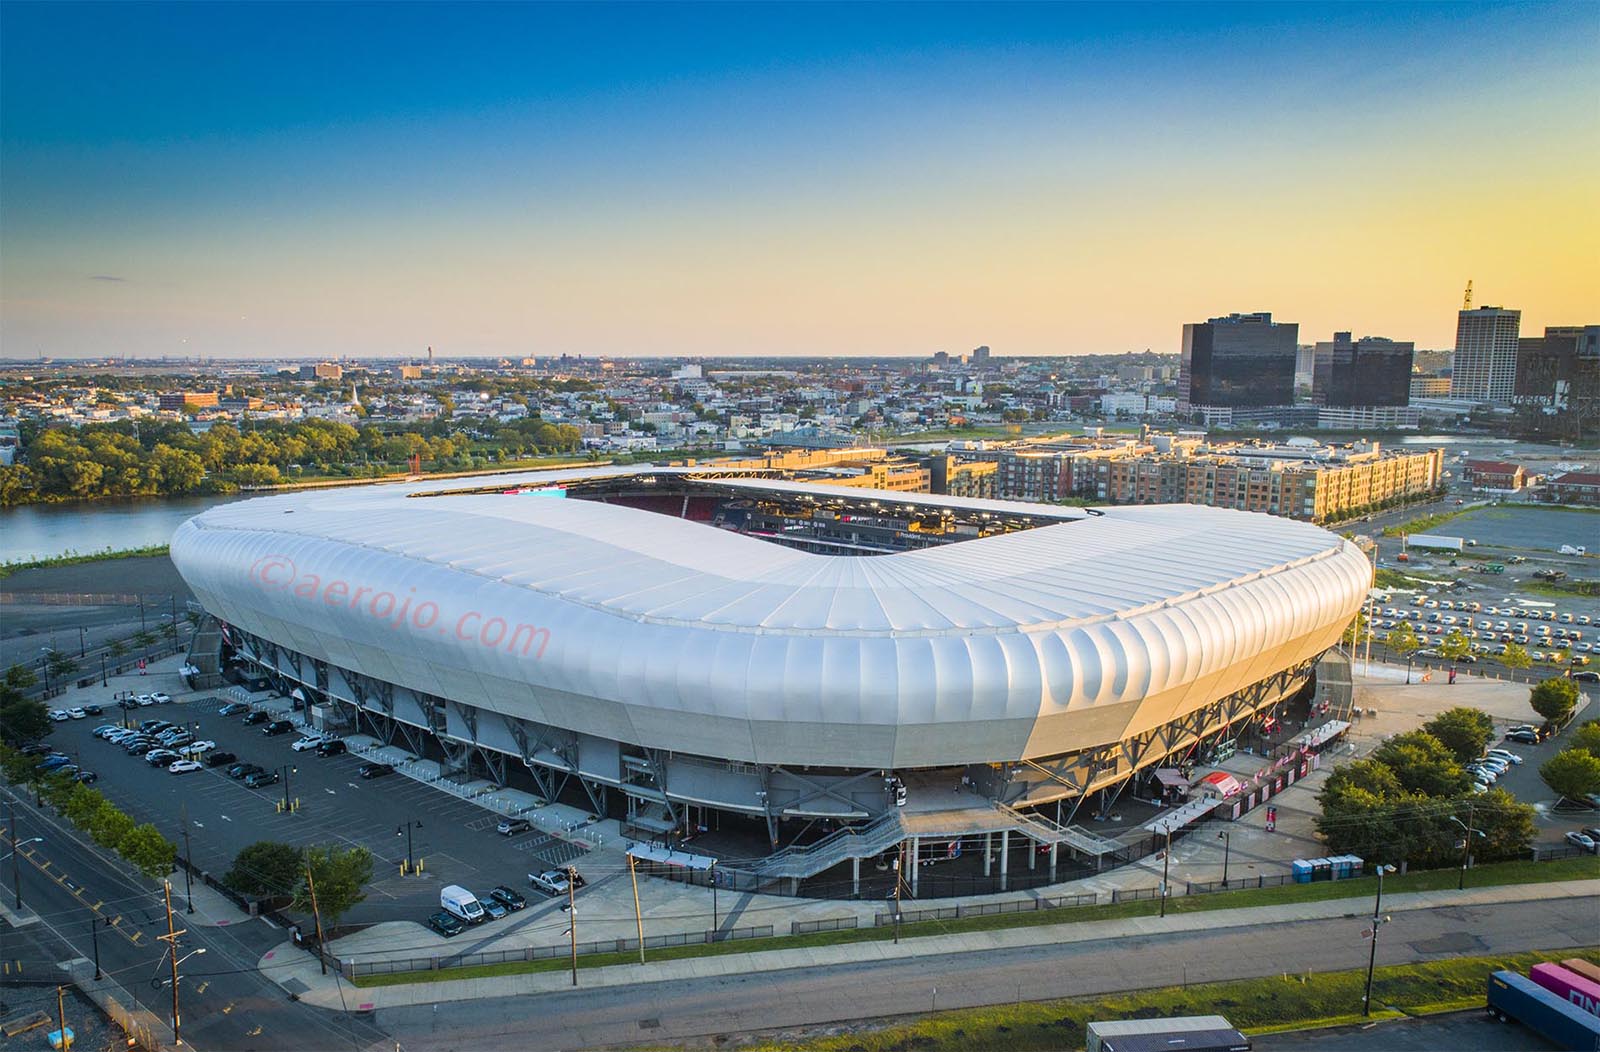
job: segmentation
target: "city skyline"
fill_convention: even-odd
[[[1450,349],[1467,279],[1478,303],[1522,310],[1522,332],[1591,322],[1600,308],[1600,187],[1599,68],[1570,60],[1574,41],[1600,39],[1600,15],[1590,5],[545,7],[125,6],[8,4],[0,13],[0,239],[0,356],[276,357],[464,355],[926,355],[990,345],[996,356],[1180,351],[1183,325],[1234,312],[1271,311],[1313,344],[1341,330]]]

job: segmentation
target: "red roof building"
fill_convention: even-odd
[[[1519,491],[1528,485],[1528,474],[1521,465],[1507,462],[1483,460],[1469,460],[1465,466],[1467,476],[1474,489],[1502,491]]]
[[[1592,506],[1600,506],[1600,473],[1584,472],[1568,472],[1548,480],[1546,492],[1547,499],[1562,503]]]

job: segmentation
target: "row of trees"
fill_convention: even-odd
[[[1479,795],[1472,792],[1473,779],[1462,765],[1480,755],[1493,736],[1493,723],[1486,714],[1470,708],[1455,708],[1440,714],[1418,730],[1392,737],[1365,759],[1333,770],[1318,797],[1322,808],[1316,824],[1332,852],[1358,855],[1370,862],[1435,867],[1455,864],[1461,855],[1465,824],[1474,829],[1474,854],[1481,862],[1524,856],[1534,836],[1534,809],[1498,789]]]
[[[13,785],[32,786],[42,801],[54,807],[101,846],[116,853],[152,879],[161,879],[171,872],[177,848],[150,823],[139,824],[109,801],[104,795],[67,775],[39,773],[35,760],[6,746],[0,748],[0,767]]]
[[[374,862],[371,852],[359,846],[344,849],[333,846],[317,846],[300,849],[288,844],[271,841],[258,841],[241,850],[223,880],[225,885],[238,893],[309,913],[312,907],[308,873],[316,888],[316,905],[328,926],[336,925],[348,910],[365,899],[365,888],[371,882]]]
[[[361,476],[402,469],[413,455],[439,470],[477,466],[487,458],[576,451],[582,444],[578,428],[530,417],[483,435],[451,426],[448,421],[405,427],[354,426],[334,421],[265,422],[242,429],[222,422],[199,434],[177,421],[126,422],[40,429],[25,436],[26,463],[0,467],[0,506],[45,501],[230,492],[240,486],[277,484],[303,473]]]
[[[1587,798],[1600,793],[1600,721],[1589,720],[1574,731],[1569,746],[1541,765],[1540,775],[1549,787],[1560,796],[1575,801],[1591,802]],[[1530,702],[1538,712],[1553,724],[1560,725],[1569,720],[1579,698],[1575,682],[1565,678],[1554,678],[1540,683],[1531,693]]]

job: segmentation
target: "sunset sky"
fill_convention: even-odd
[[[442,354],[922,354],[989,344],[997,355],[1179,350],[1182,323],[1232,311],[1270,310],[1313,342],[1338,329],[1450,347],[1464,283],[1473,278],[1477,302],[1522,308],[1524,333],[1600,320],[1600,4],[844,6],[0,5],[0,352],[9,357],[179,354],[283,356]]]

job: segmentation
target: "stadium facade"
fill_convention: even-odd
[[[1088,509],[831,487],[711,468],[594,467],[514,475],[298,492],[217,506],[183,524],[172,541],[173,561],[219,627],[190,659],[200,669],[242,666],[387,742],[440,759],[448,775],[528,780],[545,799],[579,800],[638,836],[671,836],[741,814],[764,830],[770,853],[744,864],[752,886],[799,880],[919,838],[1020,834],[1048,851],[1093,860],[1113,848],[1074,820],[1082,806],[1103,813],[1134,780],[1243,728],[1307,686],[1317,659],[1335,643],[1367,595],[1372,568],[1360,549],[1321,528],[1283,518],[1188,505]]]

